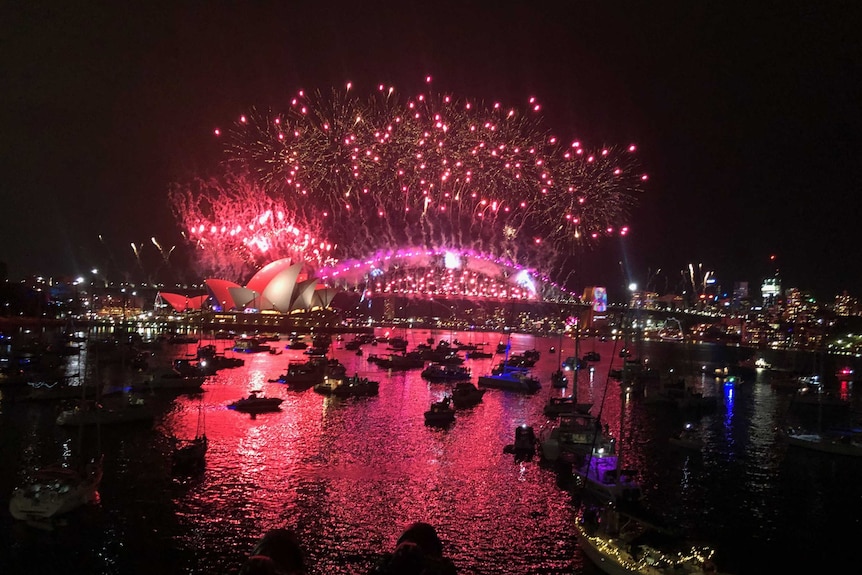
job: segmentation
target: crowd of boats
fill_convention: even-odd
[[[688,543],[684,534],[664,524],[645,502],[636,470],[623,467],[622,444],[593,403],[578,401],[578,374],[603,360],[596,350],[561,359],[547,382],[563,394],[550,396],[542,411],[547,420],[537,434],[531,425],[518,425],[514,431],[514,442],[505,449],[523,459],[537,455],[548,464],[564,463],[576,481],[578,508],[576,534],[584,553],[608,574],[714,573],[716,569],[714,548]],[[99,345],[91,346],[93,368],[71,377],[59,376],[50,382],[31,376],[16,382],[27,386],[26,400],[75,400],[57,414],[56,425],[88,428],[153,420],[155,411],[148,406],[147,395],[159,392],[199,393],[212,374],[244,364],[239,354],[281,353],[280,336],[237,338],[229,356],[212,344],[199,344],[193,357],[173,358],[171,365],[149,368],[147,361],[154,353],[124,357],[136,366],[135,378],[116,388],[99,379]],[[410,349],[405,337],[376,338],[364,333],[342,344],[344,349],[363,356],[365,347],[386,344],[388,353],[369,353],[366,360],[385,370],[420,370],[424,380],[450,385],[446,394],[433,400],[423,415],[427,426],[448,426],[455,422],[458,411],[479,405],[488,389],[534,395],[544,384],[532,370],[542,354],[534,348],[512,353],[510,342],[501,342],[492,354],[479,345],[429,340]],[[32,471],[27,482],[13,491],[9,510],[16,519],[37,523],[54,519],[94,500],[102,477],[103,455],[97,452],[73,466],[54,463]],[[329,354],[332,337],[318,334],[308,345],[301,336],[292,336],[283,349],[304,350],[307,359],[289,362],[282,373],[268,380],[298,392],[309,390],[337,398],[377,396],[381,382],[358,374],[349,375],[345,366]],[[696,416],[717,408],[716,396],[705,396],[692,382],[692,370],[656,372],[624,348],[614,353],[623,361],[620,370],[608,368],[609,380],[616,379],[629,390],[639,389],[643,403],[670,406]],[[851,425],[829,426],[818,416],[818,428],[795,426],[782,430],[782,436],[790,446],[849,456],[862,456],[862,428]],[[208,443],[202,410],[193,437],[171,437],[173,464],[180,471],[204,468]],[[847,408],[847,401],[827,395],[817,376],[794,374],[794,406],[807,406],[819,411]],[[785,374],[754,358],[732,366],[703,366],[695,376],[708,372],[722,378],[725,386],[741,385],[756,370],[774,371],[776,385],[783,385]],[[284,400],[254,389],[225,407],[254,415],[280,409]],[[674,447],[699,452],[705,443],[690,422],[667,442]],[[464,361],[472,357],[492,357],[502,356],[492,369],[475,377]]]

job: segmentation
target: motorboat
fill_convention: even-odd
[[[601,362],[601,357],[599,353],[595,351],[588,351],[583,355],[583,360],[589,362]]]
[[[424,412],[425,425],[448,425],[455,421],[455,409],[451,406],[451,396],[446,396],[440,400],[431,403],[429,410]]]
[[[462,381],[456,383],[452,389],[451,393],[453,406],[457,409],[468,408],[476,405],[481,402],[486,390],[477,388],[471,381]]]
[[[391,354],[389,358],[390,362],[389,367],[392,369],[410,369],[423,368],[425,365],[425,360],[421,353],[416,351],[411,351],[409,352],[397,353]]]
[[[10,514],[17,520],[39,523],[52,520],[98,499],[97,493],[103,474],[103,458],[99,456],[80,469],[59,464],[49,465],[38,470],[29,481],[13,490],[9,505]]]
[[[379,382],[355,374],[354,376],[337,378],[326,376],[321,384],[316,384],[313,388],[315,391],[324,395],[329,395],[340,398],[371,396],[379,394]]]
[[[495,373],[479,376],[477,382],[479,387],[492,388],[523,393],[537,393],[541,388],[541,384],[539,380],[524,369],[520,368],[506,368],[499,373]]]
[[[718,400],[714,395],[708,396],[696,390],[695,386],[688,383],[684,377],[673,380],[665,380],[655,389],[647,389],[643,399],[645,404],[666,404],[684,410],[711,410],[717,408]]]
[[[695,431],[694,427],[691,423],[687,423],[679,433],[670,437],[668,441],[670,445],[687,450],[700,452],[703,448],[704,444],[702,437]]]
[[[551,378],[551,383],[552,387],[557,388],[566,388],[568,384],[568,380],[566,376],[562,370],[559,369],[552,373]]]
[[[623,468],[618,455],[613,447],[597,447],[586,457],[582,464],[573,467],[573,473],[578,485],[584,493],[595,499],[611,505],[627,504],[631,505],[643,500],[643,492],[638,477],[637,469]]]
[[[243,353],[253,353],[270,352],[272,349],[270,345],[264,344],[259,338],[242,337],[235,340],[233,348],[233,351]]]
[[[592,403],[579,403],[573,394],[568,396],[551,396],[543,409],[543,413],[548,417],[556,417],[562,414],[576,413],[587,414],[589,413],[593,405]]]
[[[278,411],[283,400],[282,398],[272,397],[266,397],[259,391],[252,391],[248,396],[237,400],[229,404],[228,407],[237,411],[253,413],[272,411]]]
[[[504,452],[514,454],[517,459],[524,460],[532,458],[535,452],[537,441],[536,435],[533,427],[526,424],[522,424],[515,427],[514,442],[504,447]]]
[[[542,458],[548,461],[556,461],[562,458],[569,460],[580,461],[590,454],[597,446],[612,449],[613,439],[609,434],[603,431],[599,419],[587,413],[570,412],[559,414],[559,419],[557,423],[544,428],[540,431],[539,442]]]
[[[95,400],[78,400],[73,407],[61,411],[56,418],[56,425],[63,426],[115,425],[119,424],[152,422],[155,417],[154,412],[143,398],[131,395],[125,401],[106,403]]]
[[[862,429],[858,428],[845,429],[841,428],[832,428],[821,431],[812,431],[794,428],[784,430],[783,437],[788,446],[844,456],[857,457],[862,456]]]
[[[314,358],[304,362],[290,362],[285,372],[270,382],[277,382],[286,384],[290,387],[301,388],[307,388],[322,382],[327,373],[328,364],[324,358]]]
[[[489,352],[484,352],[486,351],[475,349],[477,350],[470,350],[466,352],[465,356],[469,359],[483,359],[492,358],[494,354]]]
[[[444,381],[461,381],[470,379],[470,369],[461,365],[454,365],[434,362],[430,364],[421,372],[421,376],[426,379],[433,382]]]
[[[202,387],[208,377],[205,375],[186,375],[174,368],[170,368],[156,369],[144,374],[142,381],[133,385],[132,389],[136,391],[161,391],[161,390],[178,392],[195,393],[203,391]]]

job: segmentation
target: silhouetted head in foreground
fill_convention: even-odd
[[[428,523],[416,522],[409,526],[398,539],[394,552],[386,555],[380,563],[371,570],[370,575],[455,575],[457,571],[453,563],[443,556],[443,546],[434,527]]]
[[[265,534],[243,566],[240,571],[240,575],[305,575],[306,571],[303,551],[294,532],[288,529],[272,529]]]

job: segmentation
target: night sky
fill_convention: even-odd
[[[89,3],[32,2],[0,8],[0,126],[1,257],[12,280],[34,274],[81,274],[95,267],[139,280],[131,243],[147,245],[146,266],[159,264],[151,236],[164,246],[179,245],[171,261],[179,276],[186,254],[166,197],[170,183],[213,172],[222,155],[212,129],[229,124],[251,107],[282,109],[297,90],[353,85],[370,93],[382,81],[405,93],[417,93],[430,73],[436,90],[521,108],[532,95],[543,101],[545,121],[564,139],[577,138],[593,146],[636,143],[650,180],[631,220],[631,232],[623,245],[615,238],[584,257],[582,281],[620,287],[630,279],[662,291],[680,291],[681,272],[691,264],[713,272],[727,291],[738,281],[748,281],[752,288],[779,267],[784,286],[808,289],[825,301],[844,290],[862,297],[859,224],[862,184],[862,7],[855,3],[555,2],[333,2],[246,2],[233,9],[220,2],[112,3],[96,8]]]

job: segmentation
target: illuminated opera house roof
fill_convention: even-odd
[[[302,262],[294,263],[289,259],[281,259],[266,265],[251,278],[245,287],[228,280],[218,279],[208,279],[204,282],[207,288],[207,295],[191,297],[181,294],[162,292],[158,295],[177,311],[200,309],[208,305],[218,311],[271,311],[285,314],[295,312],[329,307],[337,290],[318,284],[318,279],[308,275]]]

